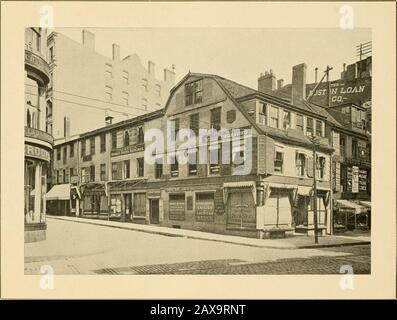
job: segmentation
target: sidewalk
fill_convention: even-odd
[[[351,235],[332,235],[319,237],[319,243],[314,245],[314,237],[305,235],[298,234],[284,239],[258,239],[212,233],[182,229],[177,229],[159,226],[149,225],[144,225],[125,222],[109,221],[105,220],[62,216],[51,216],[47,215],[47,219],[55,219],[73,222],[104,226],[129,230],[149,233],[161,235],[213,241],[256,247],[279,249],[315,248],[340,246],[366,244],[370,244],[370,233],[357,234]]]

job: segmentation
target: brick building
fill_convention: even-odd
[[[313,234],[313,201],[312,192],[313,152],[312,133],[318,137],[317,158],[318,197],[317,202],[319,227],[322,234],[331,233],[332,175],[331,156],[334,150],[329,143],[328,123],[334,120],[324,109],[305,101],[303,88],[305,68],[299,65],[294,72],[294,102],[292,103],[257,90],[252,89],[216,75],[189,73],[172,89],[164,109],[81,134],[75,142],[69,140],[56,143],[54,164],[55,176],[60,176],[59,170],[65,171],[64,162],[76,168],[80,202],[75,214],[91,217],[98,217],[143,223],[157,224],[177,228],[184,228],[252,237],[264,237],[280,235],[294,230]],[[175,157],[175,152],[167,148],[157,156],[162,160],[150,165],[145,161],[144,152],[149,145],[143,138],[147,130],[156,128],[166,133],[170,122],[174,125],[175,131],[205,129],[223,129],[231,133],[232,147],[229,155],[231,159],[240,159],[249,170],[243,175],[234,175],[237,164],[221,162],[225,150],[222,141],[215,140],[208,145],[200,141],[193,147],[186,148],[186,153],[199,155],[202,146],[207,149],[207,156],[218,155],[218,163],[178,163],[169,163],[168,159]],[[72,143],[76,145],[77,163],[61,157],[69,151],[59,151]],[[252,150],[248,153],[245,147],[251,140]],[[243,134],[243,129],[251,129],[249,137]],[[177,148],[184,142],[177,142]],[[62,184],[68,181],[62,178]]]

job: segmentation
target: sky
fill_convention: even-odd
[[[358,60],[356,53],[356,46],[371,40],[371,29],[363,29],[343,30],[338,28],[332,29],[306,29],[290,28],[286,29],[230,28],[86,28],[95,34],[95,51],[111,58],[113,42],[120,46],[121,58],[136,52],[146,68],[148,59],[156,63],[156,77],[163,78],[163,68],[170,68],[174,63],[176,75],[176,83],[188,72],[212,73],[227,78],[256,89],[258,76],[271,68],[278,79],[284,79],[284,84],[291,83],[293,66],[302,63],[307,63],[307,83],[314,82],[314,68],[319,67],[319,79],[328,65],[334,69],[330,72],[330,80],[338,79],[343,68],[343,63],[349,64]],[[82,28],[59,28],[55,30],[81,43],[82,39]]]

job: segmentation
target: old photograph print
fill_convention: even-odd
[[[128,275],[255,274],[259,275],[371,273],[371,133],[372,41],[370,29],[354,29],[190,28],[54,28],[29,27],[25,29],[24,76],[25,103],[24,136],[24,274],[39,274],[45,271],[55,274]]]

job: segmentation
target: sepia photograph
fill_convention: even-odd
[[[396,297],[396,187],[395,4],[369,2],[248,2],[84,1],[78,2],[2,1],[1,98],[1,296],[10,299],[95,299],[161,300],[187,299],[194,303],[201,299],[374,299]],[[229,314],[249,316],[250,304],[181,305],[163,302],[148,304],[145,315]]]
[[[54,269],[55,274],[338,274],[344,269],[360,274],[371,274],[371,119],[372,53],[371,29],[358,29],[347,32],[340,29],[248,29],[60,28],[50,32],[44,28],[25,28],[25,274],[39,274],[43,265]],[[166,50],[171,42],[173,50]]]

